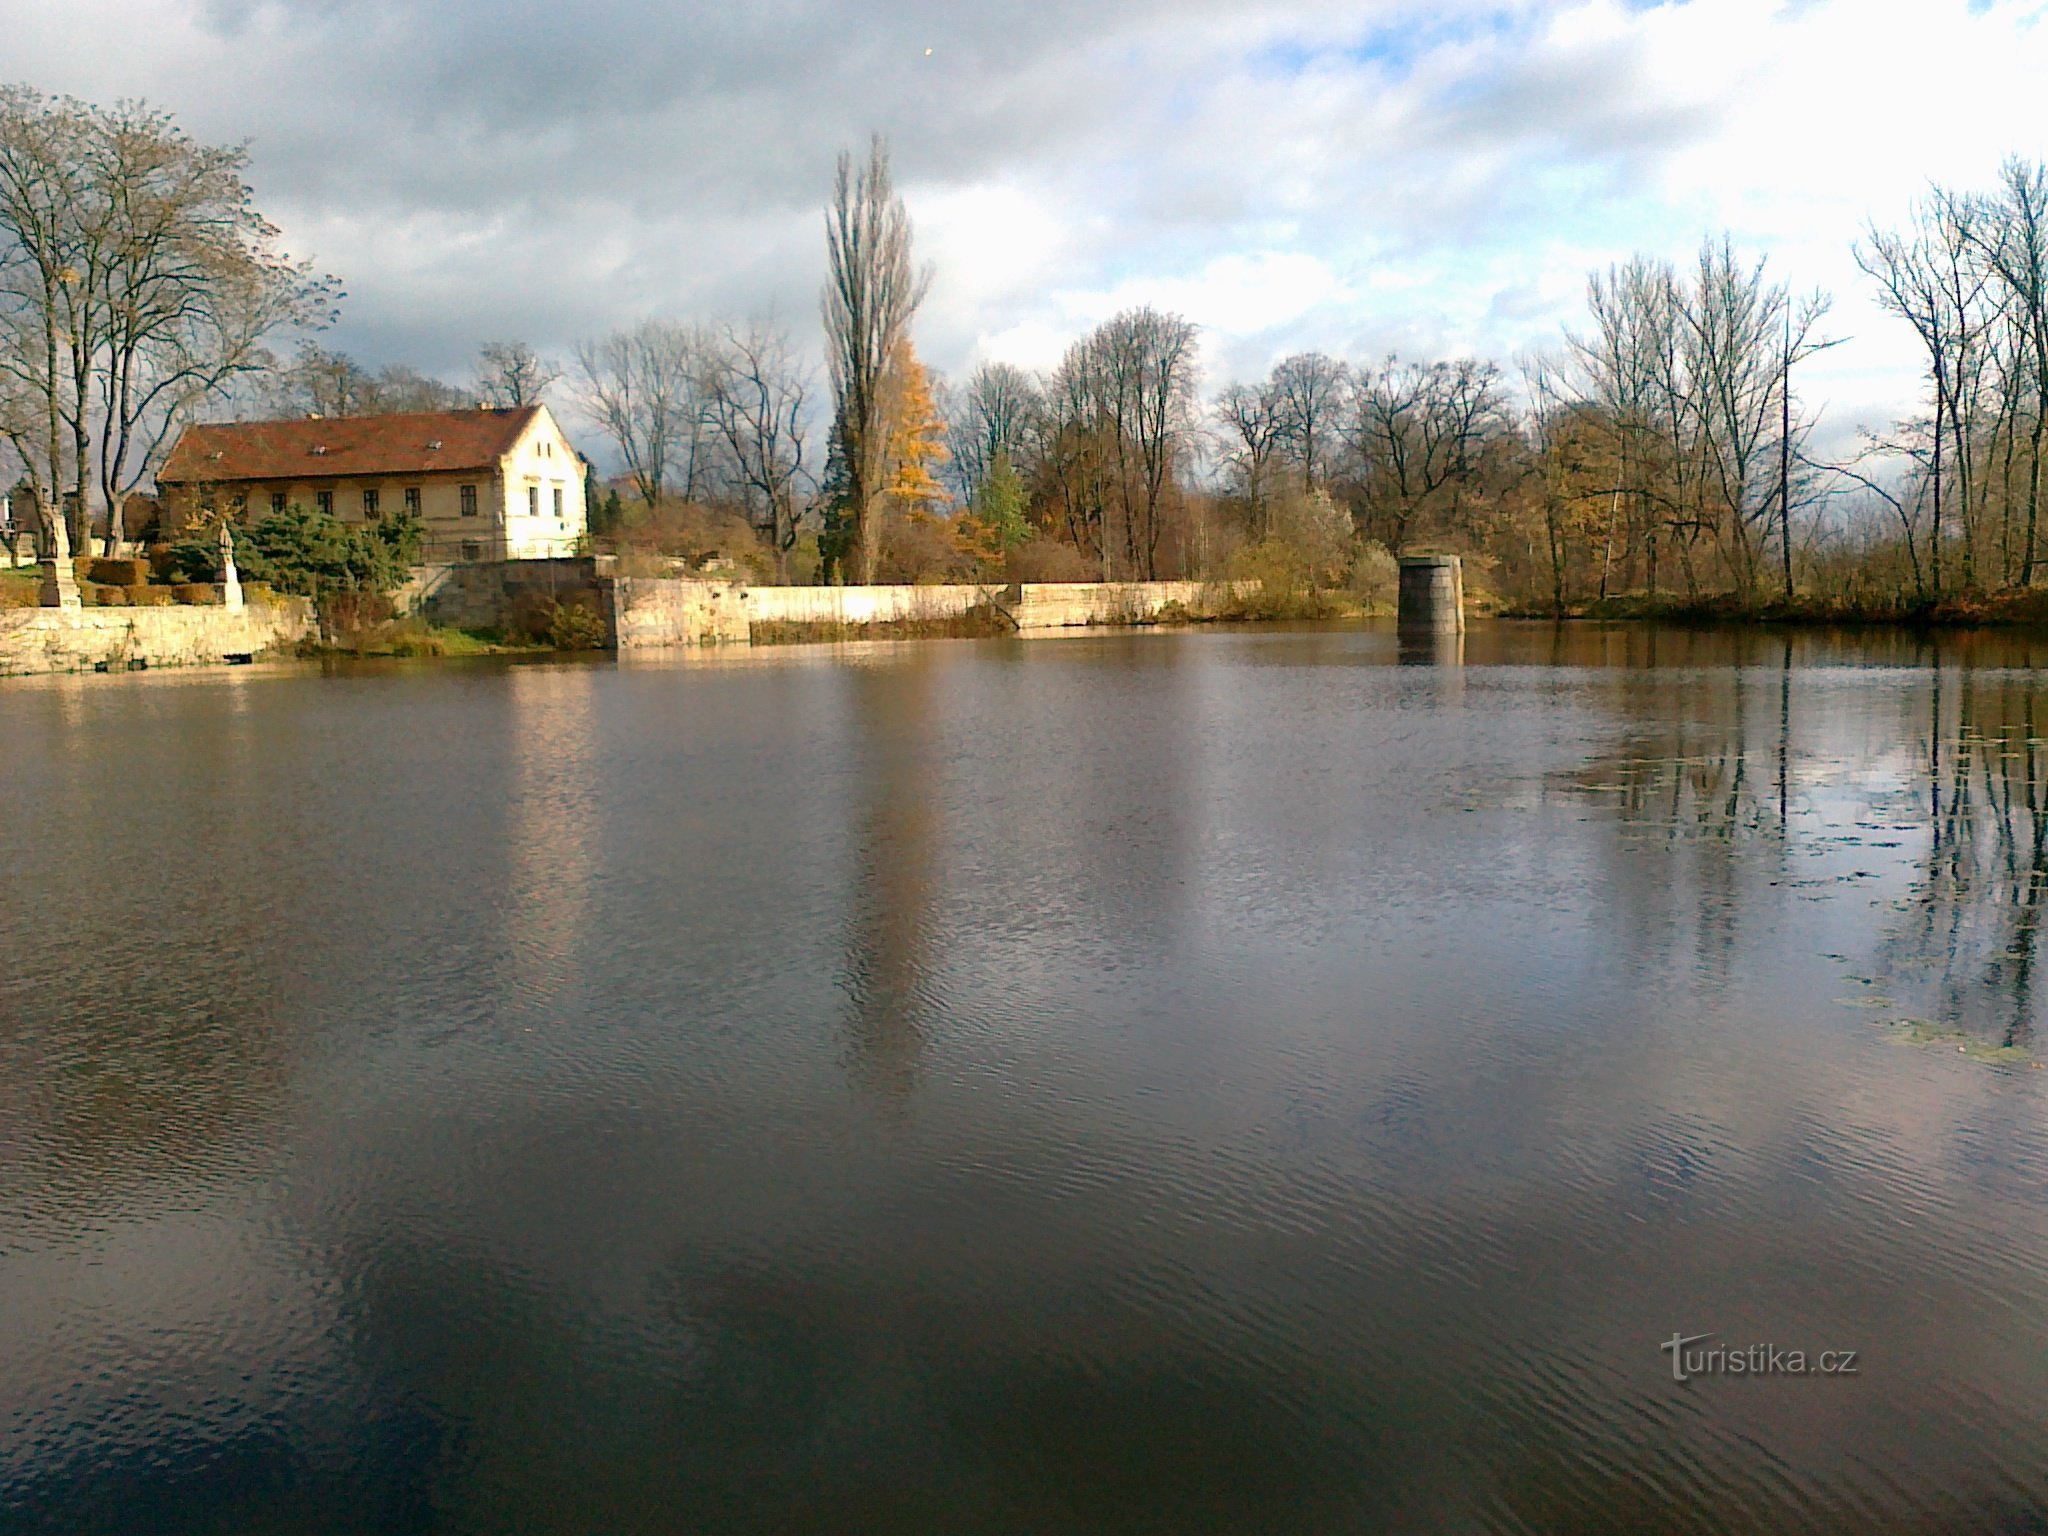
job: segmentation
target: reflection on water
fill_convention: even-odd
[[[850,1004],[848,1032],[852,1071],[879,1096],[901,1108],[914,1087],[921,1042],[921,1014],[929,1009],[931,909],[939,806],[933,796],[932,740],[935,676],[928,656],[913,656],[900,666],[855,668],[846,700],[847,727],[855,748],[856,854],[851,878],[845,982]]]
[[[2048,761],[2032,640],[1486,625],[1465,636],[1462,661],[1346,626],[849,648],[613,666],[364,666],[11,684],[1,810],[17,833],[0,1042],[0,1529],[34,1531],[2032,1530],[2048,1522],[2048,1076],[2035,1062]],[[1856,1377],[1673,1380],[1657,1343],[1676,1333],[1862,1354]]]

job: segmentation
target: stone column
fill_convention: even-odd
[[[81,596],[76,582],[67,525],[62,513],[46,506],[40,512],[50,533],[50,547],[53,558],[44,558],[39,561],[41,577],[40,603],[42,607],[76,610],[82,608]]]
[[[1454,555],[1409,555],[1398,558],[1399,576],[1397,628],[1403,634],[1463,633],[1465,629],[1461,558]]]

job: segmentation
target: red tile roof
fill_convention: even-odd
[[[450,411],[344,418],[311,418],[198,425],[184,431],[157,477],[160,485],[252,480],[305,480],[349,476],[403,475],[492,468],[511,449],[541,409],[538,405],[514,408]]]

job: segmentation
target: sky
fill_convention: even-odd
[[[806,339],[816,338],[824,205],[837,153],[883,132],[935,282],[914,331],[924,358],[953,377],[985,358],[1049,367],[1071,340],[1124,305],[1152,302],[1197,321],[1211,388],[1310,346],[1357,360],[1478,354],[1506,362],[1582,323],[1586,272],[1643,250],[1686,260],[1707,232],[1726,230],[1796,288],[1834,295],[1826,333],[1841,339],[1801,384],[1837,440],[1910,410],[1918,389],[1913,337],[1876,309],[1851,247],[1868,220],[1897,225],[1929,183],[1988,188],[2004,156],[2048,157],[2046,0],[1432,0],[1034,0],[900,0],[889,5],[732,0],[0,0],[1,72],[53,92],[149,99],[207,140],[248,140],[259,203],[295,252],[343,278],[349,297],[328,346],[461,378],[482,341],[517,337],[549,353],[648,313],[707,319],[772,309]]]

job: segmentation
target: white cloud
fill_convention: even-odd
[[[2034,83],[2048,76],[2048,37],[2038,0],[1704,0],[1648,6],[1616,0],[1270,0],[1046,0],[1030,9],[969,0],[908,0],[881,13],[799,0],[764,8],[631,0],[569,14],[537,0],[75,0],[65,7],[0,0],[15,72],[45,87],[99,97],[146,94],[210,138],[251,138],[263,206],[351,289],[340,345],[452,372],[481,339],[520,334],[548,348],[651,309],[695,314],[773,306],[808,329],[823,261],[819,211],[836,151],[884,129],[939,280],[919,328],[924,353],[950,371],[984,355],[1046,365],[1086,326],[1129,301],[1173,306],[1203,324],[1211,367],[1254,370],[1303,345],[1368,357],[1392,348],[1512,355],[1577,317],[1585,270],[1643,248],[1684,260],[1706,230],[1727,227],[1799,286],[1832,289],[1843,345],[1812,370],[1843,424],[1903,410],[1916,389],[1911,340],[1874,310],[1849,248],[1865,219],[1896,220],[1928,179],[1983,186],[2005,153],[2044,154]]]

